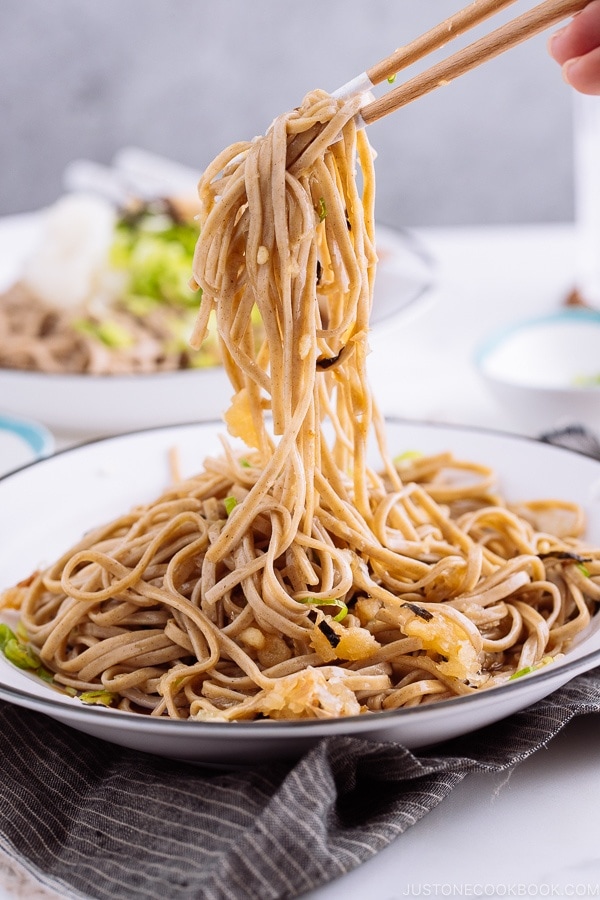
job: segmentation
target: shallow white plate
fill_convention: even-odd
[[[104,376],[47,374],[0,369],[0,401],[5,409],[38,419],[54,430],[76,436],[94,436],[118,433],[161,425],[177,424],[218,417],[228,405],[231,392],[229,381],[221,367],[162,373],[148,375]],[[411,233],[398,231],[377,225],[377,240],[380,263],[378,267],[371,325],[376,328],[400,313],[417,311],[433,280],[433,264],[427,252]],[[18,276],[24,261],[35,245],[41,222],[39,213],[0,219],[0,291],[6,289]]]
[[[279,722],[208,723],[165,720],[84,705],[14,668],[4,658],[0,658],[0,698],[38,711],[89,734],[131,748],[160,755],[218,765],[242,765],[267,759],[297,756],[324,736],[355,735],[381,741],[395,740],[411,748],[435,743],[476,729],[522,709],[551,693],[576,675],[600,664],[600,616],[562,663],[553,664],[536,673],[488,691],[422,707],[334,720]],[[153,500],[169,482],[168,450],[179,447],[184,475],[199,471],[206,455],[220,452],[221,424],[206,423],[157,429],[94,442],[55,455],[0,480],[0,507],[3,511],[0,527],[0,589],[13,584],[36,568],[49,563],[78,540],[84,531],[125,512],[134,504]],[[556,497],[582,502],[588,513],[590,538],[600,542],[600,462],[560,448],[509,435],[436,425],[388,422],[389,449],[394,453],[414,448],[430,453],[451,449],[456,456],[492,465],[500,474],[502,488],[511,500]]]
[[[54,448],[54,440],[48,429],[36,422],[20,417],[5,414],[0,411],[0,476],[5,474],[40,458],[50,455]]]

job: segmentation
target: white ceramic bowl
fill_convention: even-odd
[[[487,387],[520,428],[530,435],[576,423],[600,430],[600,312],[574,308],[523,321],[491,336],[476,352],[475,364]]]
[[[95,436],[120,433],[157,426],[177,424],[218,417],[228,406],[231,393],[229,381],[221,367],[142,375],[104,376],[51,374],[0,369],[0,405],[8,411],[38,419],[52,430],[74,436]],[[372,323],[377,328],[399,314],[415,310],[431,285],[433,266],[427,252],[412,234],[377,225],[377,244],[380,257],[375,290]],[[4,289],[18,277],[19,267],[31,248],[39,227],[39,215],[0,218],[0,290]]]
[[[338,719],[255,721],[233,723],[169,720],[86,705],[12,665],[0,653],[0,699],[43,713],[84,732],[129,748],[209,765],[234,766],[299,755],[325,736],[346,735],[381,741],[397,741],[408,747],[426,746],[478,729],[535,703],[578,675],[600,664],[600,612],[561,661],[493,689],[426,705]],[[50,563],[78,541],[86,529],[113,519],[135,505],[152,500],[170,482],[169,455],[174,446],[178,449],[183,477],[198,473],[206,456],[222,452],[219,436],[224,428],[216,423],[199,423],[116,436],[69,449],[0,479],[0,547],[0,589],[11,586],[38,567]],[[477,461],[496,469],[504,495],[512,501],[553,496],[583,504],[587,519],[587,538],[596,545],[600,540],[600,462],[569,451],[523,437],[441,425],[387,421],[387,437],[392,454],[413,447],[430,454],[451,450],[457,458]],[[0,612],[0,620],[10,621],[10,610]]]

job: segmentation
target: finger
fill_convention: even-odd
[[[548,44],[548,49],[552,57],[562,66],[569,59],[583,56],[600,46],[600,0],[594,0],[572,19],[570,23],[552,36]]]
[[[583,56],[581,56],[567,61],[562,70],[565,81],[579,92],[592,95],[600,95],[600,46]]]

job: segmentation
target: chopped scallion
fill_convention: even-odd
[[[345,618],[348,613],[348,608],[345,602],[339,598],[325,598],[327,599],[307,597],[299,600],[302,604],[323,607],[333,606],[341,610],[333,617],[333,621],[340,622]]]
[[[400,463],[414,459],[422,457],[423,455],[422,451],[416,450],[407,450],[397,455],[393,459],[394,463]]]
[[[79,695],[79,699],[85,704],[92,705],[99,705],[110,706],[114,699],[114,695],[106,690],[93,690],[84,692]]]
[[[232,513],[233,509],[239,504],[236,498],[232,496],[228,496],[223,500],[226,512],[228,516]]]
[[[510,676],[509,680],[514,680],[537,671],[550,663],[554,662],[553,656],[546,655],[536,664],[524,667],[522,669],[518,670]]]
[[[40,661],[30,648],[23,644],[15,637],[7,641],[3,649],[6,658],[16,666],[21,669],[34,670],[40,668]]]
[[[4,651],[7,643],[12,640],[16,640],[16,635],[9,626],[4,623],[0,623],[0,650]]]
[[[526,666],[515,672],[510,676],[509,680],[513,680],[517,679],[534,671],[534,666]]]

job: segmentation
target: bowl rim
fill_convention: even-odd
[[[0,431],[10,433],[16,436],[29,446],[36,458],[31,464],[53,453],[55,446],[54,436],[46,426],[34,420],[0,410]]]

